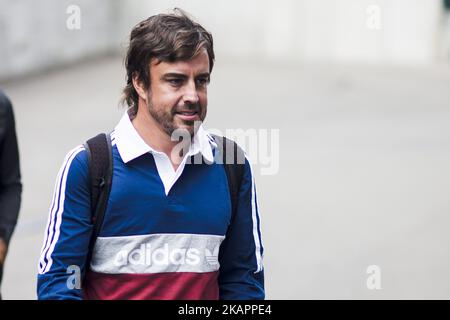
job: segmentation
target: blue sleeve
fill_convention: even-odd
[[[59,172],[56,182],[41,254],[38,267],[37,292],[38,299],[50,299],[54,300],[65,299],[83,299],[83,293],[80,287],[85,273],[85,263],[88,251],[92,228],[90,208],[90,194],[89,190],[87,154],[83,146],[79,146],[68,153]]]
[[[264,272],[262,263],[264,250],[262,245],[260,227],[260,220],[257,202],[256,189],[254,179],[249,161],[246,159],[244,175],[240,188],[236,214],[227,232],[226,237],[221,246],[219,254],[220,269],[219,272],[219,298],[222,300],[263,300],[265,297],[264,282]]]

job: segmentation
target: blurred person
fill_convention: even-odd
[[[3,270],[9,243],[17,222],[20,207],[22,187],[21,181],[18,146],[15,129],[15,123],[12,105],[9,99],[0,90],[0,285],[2,280]]]
[[[440,49],[440,53],[443,58],[447,60],[450,59],[450,0],[444,0],[444,8],[442,20],[442,35]]]
[[[131,32],[126,60],[127,82],[124,92],[124,102],[129,106],[119,123],[110,134],[111,140],[100,148],[102,135],[89,140],[88,144],[80,145],[68,153],[58,174],[39,264],[37,292],[40,299],[265,299],[262,242],[254,179],[248,159],[244,158],[242,163],[224,164],[218,161],[222,146],[230,142],[223,138],[210,135],[202,125],[207,113],[207,88],[214,62],[213,40],[211,34],[179,9],[173,13],[152,16],[136,25]],[[243,156],[243,151],[230,141],[236,152]],[[93,179],[100,166],[103,175]],[[112,155],[111,163],[105,160],[107,152]]]

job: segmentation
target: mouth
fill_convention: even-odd
[[[181,112],[176,112],[175,115],[179,117],[181,119],[187,121],[193,121],[199,118],[198,113],[197,111],[179,111]]]

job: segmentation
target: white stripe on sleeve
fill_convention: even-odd
[[[51,254],[52,254],[60,233],[59,229],[61,224],[62,214],[64,207],[66,181],[71,164],[76,155],[85,148],[81,145],[71,150],[67,155],[61,167],[56,182],[52,204],[50,208],[49,218],[47,224],[46,232],[39,265],[39,273],[42,274],[47,272],[50,268],[52,264]]]
[[[251,202],[252,211],[253,229],[253,234],[255,245],[255,253],[257,264],[257,269],[255,273],[262,271],[263,267],[262,265],[261,246],[261,240],[259,235],[260,233],[258,229],[258,220],[261,221],[260,219],[259,210],[257,210],[256,201],[256,189],[252,166],[250,161],[246,155],[246,158],[249,163],[251,174],[252,183]]]

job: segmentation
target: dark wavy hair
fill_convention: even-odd
[[[210,72],[212,71],[214,63],[213,39],[211,34],[207,31],[199,24],[195,22],[182,10],[175,8],[173,13],[169,14],[160,14],[152,16],[137,24],[132,30],[130,36],[130,41],[125,60],[125,64],[127,75],[127,83],[123,91],[122,103],[128,105],[130,110],[130,116],[135,116],[138,108],[138,95],[133,86],[132,80],[135,73],[139,79],[148,89],[150,85],[150,62],[152,58],[165,62],[185,61],[195,57],[203,48],[207,50],[209,60]]]

